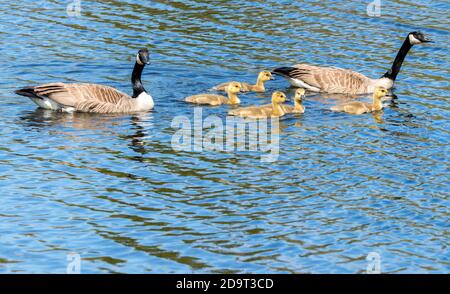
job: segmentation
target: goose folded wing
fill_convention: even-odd
[[[117,103],[113,103],[96,100],[87,100],[81,101],[75,104],[75,109],[80,112],[103,113],[125,113],[132,112],[136,111],[135,105],[131,99],[122,99]]]
[[[54,83],[36,86],[34,89],[35,94],[40,97],[46,97],[62,105],[70,106],[74,106],[84,101],[92,101],[103,102],[113,104],[118,104],[121,100],[130,98],[129,96],[111,87],[94,84],[74,84]]]
[[[324,92],[333,93],[349,93],[363,91],[366,86],[370,83],[370,79],[359,73],[349,70],[332,67],[321,67],[306,65],[296,65],[290,75],[291,78],[298,79],[312,87],[314,87]]]

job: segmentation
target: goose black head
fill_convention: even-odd
[[[413,45],[419,44],[432,42],[432,40],[430,39],[422,33],[420,32],[410,32],[408,36],[410,44]]]
[[[144,49],[139,50],[136,56],[136,62],[141,65],[146,65],[150,64],[150,58],[148,49],[144,48]]]

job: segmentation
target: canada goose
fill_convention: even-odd
[[[256,84],[252,85],[247,83],[241,83],[242,87],[240,92],[265,92],[265,82],[273,79],[272,74],[271,72],[267,71],[263,71],[259,73]],[[220,91],[226,91],[228,84],[229,86],[229,81],[228,83],[223,83],[212,88],[213,90]]]
[[[286,114],[286,112],[282,104],[286,101],[286,95],[281,92],[277,91],[272,94],[272,105],[253,106],[235,109],[228,112],[229,115],[231,115],[252,118],[259,118],[276,117],[280,117]]]
[[[345,103],[335,106],[331,107],[332,111],[342,112],[346,112],[352,114],[360,114],[377,111],[383,109],[382,98],[388,94],[388,90],[382,87],[377,87],[374,92],[373,97],[373,102],[371,103],[356,101]]]
[[[240,100],[237,95],[241,90],[241,84],[237,82],[231,82],[228,86],[227,90],[228,98],[224,96],[220,95],[210,94],[201,94],[190,96],[184,99],[186,102],[190,103],[208,105],[217,106],[215,105],[230,104],[239,104]]]
[[[294,106],[287,105],[283,105],[283,107],[286,113],[301,113],[301,114],[305,112],[305,108],[302,104],[303,100],[305,96],[305,92],[306,92],[304,88],[300,88],[296,90],[294,98]]]
[[[373,93],[376,87],[380,86],[390,90],[393,86],[397,76],[401,68],[403,62],[407,54],[413,45],[430,42],[432,41],[419,32],[412,32],[408,34],[393,63],[392,68],[388,71],[379,79],[373,79],[369,78],[364,75],[354,71],[333,67],[322,67],[305,64],[298,64],[291,67],[283,67],[273,70],[273,73],[283,76],[295,87],[303,87],[311,91],[316,92],[351,94],[360,94]]]
[[[69,112],[73,111],[94,113],[123,113],[147,111],[153,108],[154,104],[152,97],[147,93],[142,84],[141,79],[142,72],[146,64],[149,64],[149,53],[147,49],[142,49],[137,53],[135,65],[132,73],[133,97],[128,95],[108,86],[84,83],[76,84],[52,83],[36,86],[26,87],[15,92],[16,94],[30,98],[35,103],[42,108],[58,111]]]

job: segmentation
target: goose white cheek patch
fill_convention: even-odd
[[[143,65],[143,64],[140,59],[139,56],[139,54],[137,54],[136,57],[136,61],[139,65]]]
[[[417,39],[414,35],[410,34],[412,35],[409,35],[409,39],[410,43],[416,45],[414,44],[418,44],[422,43],[421,41]]]

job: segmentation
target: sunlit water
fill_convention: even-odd
[[[449,4],[445,1],[383,1],[381,17],[369,17],[366,12],[367,1],[83,1],[80,18],[66,15],[67,1],[41,1],[3,1],[0,5],[0,130],[0,273],[66,273],[68,253],[80,253],[82,273],[216,273],[220,272],[253,273],[364,273],[367,266],[366,256],[372,251],[381,254],[381,271],[389,273],[448,273],[450,268],[449,242],[449,122]],[[337,101],[334,97],[307,96],[305,115],[285,118],[280,122],[280,158],[274,163],[262,163],[258,152],[175,152],[171,145],[173,117],[180,115],[193,119],[194,107],[181,102],[183,97],[204,91],[218,83],[232,79],[253,81],[258,71],[299,62],[337,66],[356,70],[376,78],[387,70],[407,33],[419,29],[430,35],[436,43],[414,47],[399,76],[395,94],[399,97],[389,103],[382,116],[333,114],[327,109]],[[144,71],[143,81],[157,103],[154,111],[142,114],[113,116],[53,113],[37,109],[30,100],[12,94],[18,87],[54,81],[101,83],[130,93],[130,74],[136,50],[147,46],[151,51],[152,64]],[[244,105],[268,103],[272,90],[291,90],[282,78],[268,83],[268,93],[260,95],[250,94],[241,97]],[[203,116],[214,114],[224,119],[228,107],[203,108]]]

